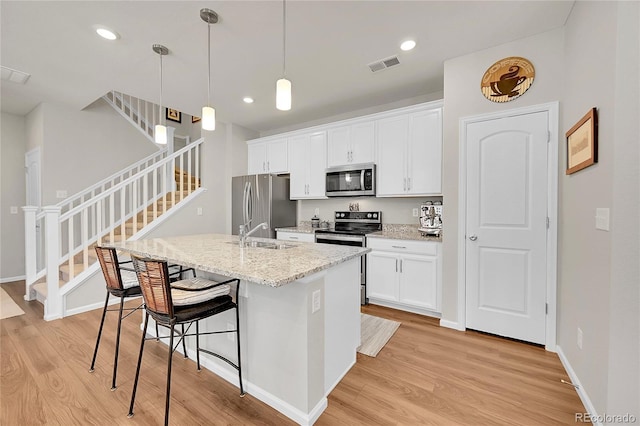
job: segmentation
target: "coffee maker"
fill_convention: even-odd
[[[419,231],[424,235],[440,235],[442,228],[442,202],[438,201],[433,202],[427,201],[422,204],[420,208],[420,224]]]

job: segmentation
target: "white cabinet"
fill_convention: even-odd
[[[377,196],[413,196],[441,194],[442,188],[441,182],[442,166],[442,107],[426,110],[379,119],[377,123]]]
[[[271,139],[267,141],[259,141],[248,143],[248,174],[277,173],[286,173],[289,171],[288,164],[288,146],[286,137],[277,139]]]
[[[322,199],[326,198],[325,191],[325,176],[327,148],[326,141],[326,132],[322,131],[294,136],[289,139],[290,177],[290,199]]]
[[[440,312],[441,274],[440,242],[398,240],[375,238],[367,238],[367,244],[372,250],[367,256],[367,293],[370,303],[426,314],[436,314]]]
[[[315,235],[312,233],[302,233],[282,231],[277,231],[277,239],[280,240],[292,241],[305,242],[311,242],[311,243],[315,242]]]
[[[368,121],[332,128],[328,130],[328,167],[338,166],[352,164],[373,163],[375,158],[374,142],[375,142],[375,121]]]

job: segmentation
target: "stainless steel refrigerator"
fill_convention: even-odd
[[[296,226],[297,214],[297,202],[289,199],[290,192],[289,183],[289,177],[266,174],[232,177],[232,233],[237,236],[240,225],[247,225],[249,230],[263,222],[270,224],[267,230],[260,229],[251,235],[267,238],[276,238],[275,228]]]

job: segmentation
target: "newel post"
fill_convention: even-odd
[[[32,284],[34,283],[37,272],[37,233],[36,214],[39,208],[35,206],[25,206],[22,207],[25,217],[25,291],[24,300],[29,301],[35,299],[35,295],[31,288]]]
[[[45,246],[47,295],[45,305],[44,319],[47,321],[62,318],[62,305],[59,293],[59,274],[60,252],[60,229],[59,220],[61,211],[61,207],[57,206],[47,206],[42,208],[45,214]]]

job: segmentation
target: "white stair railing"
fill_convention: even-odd
[[[126,119],[147,137],[150,141],[154,142],[154,129],[155,125],[160,123],[162,119],[162,107],[154,103],[132,96],[114,90],[106,94],[103,98]]]
[[[62,317],[62,305],[60,301],[60,268],[67,268],[67,283],[76,276],[76,269],[85,270],[95,261],[90,255],[91,245],[124,240],[137,233],[140,225],[145,226],[167,211],[169,202],[174,206],[195,191],[191,181],[200,182],[200,152],[203,139],[199,139],[161,160],[145,168],[98,194],[65,212],[58,205],[44,207],[42,213],[37,214],[35,207],[25,206],[25,252],[27,263],[26,298],[31,300],[34,295],[32,290],[33,282],[46,275],[47,289],[47,301],[45,305],[45,320]],[[38,246],[34,230],[38,227],[45,236],[44,255],[38,257]],[[176,186],[175,175],[176,168],[182,171],[190,178],[186,186],[182,174]],[[129,218],[132,222],[127,226]],[[152,210],[146,211],[152,205]]]

